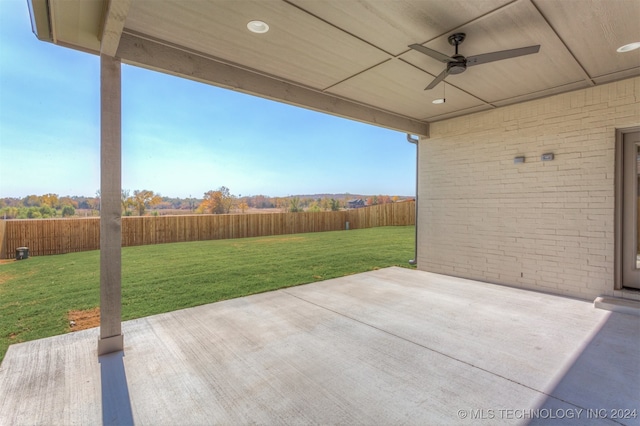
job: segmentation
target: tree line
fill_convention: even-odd
[[[76,215],[76,210],[78,207],[78,202],[71,197],[60,197],[56,194],[50,194],[38,195],[30,195],[21,199],[17,198],[4,198],[0,199],[0,217],[8,219],[16,218],[21,219],[63,217],[71,217]]]
[[[323,211],[337,211],[349,207],[348,201],[355,198],[361,199],[364,205],[372,205],[390,203],[409,198],[405,197],[382,195],[367,196],[348,194],[330,194],[300,195],[281,197],[272,197],[264,195],[241,196],[232,194],[228,187],[222,186],[217,189],[205,192],[202,198],[187,197],[183,198],[164,197],[160,194],[150,190],[122,190],[121,199],[123,216],[136,216],[168,214],[219,214],[242,213],[255,209],[275,209],[282,212]],[[23,198],[14,198],[10,197],[0,198],[0,219],[27,219],[84,216],[99,216],[101,192],[97,191],[94,197],[78,196],[61,196],[57,194],[29,195]]]

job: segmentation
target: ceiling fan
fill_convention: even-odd
[[[450,74],[459,74],[465,71],[467,67],[511,58],[530,54],[539,53],[540,45],[487,53],[468,57],[458,54],[458,47],[465,39],[466,33],[456,33],[448,36],[448,42],[455,47],[455,54],[450,57],[446,55],[425,47],[419,44],[412,44],[408,46],[415,50],[447,64],[446,69],[435,78],[424,90],[429,90],[433,88]]]

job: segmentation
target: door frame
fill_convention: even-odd
[[[616,129],[615,144],[615,183],[614,232],[614,290],[623,290],[622,275],[622,259],[623,241],[622,236],[623,214],[623,184],[624,180],[623,171],[623,145],[624,135],[629,133],[640,132],[640,125],[633,127]]]

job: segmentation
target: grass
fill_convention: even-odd
[[[122,248],[122,320],[127,320],[243,296],[362,272],[395,265],[404,267],[413,256],[414,226],[401,227],[384,227],[359,230],[298,234],[253,238],[154,245]],[[69,311],[90,309],[99,306],[99,250],[61,255],[33,257],[0,265],[0,363],[10,344],[62,334],[70,331],[68,316]]]

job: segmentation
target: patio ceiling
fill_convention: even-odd
[[[640,75],[640,50],[617,54],[616,49],[624,44],[640,41],[640,3],[636,0],[406,0],[402,1],[356,0],[213,0],[29,0],[37,37],[71,48],[118,57],[127,63],[324,112],[428,137],[428,123],[435,121]],[[444,64],[406,47],[414,42],[451,56],[453,51],[446,38],[457,31],[468,34],[459,51],[465,56],[541,44],[540,53],[469,68],[465,73],[446,77],[446,104],[433,105],[432,100],[443,97],[443,83],[429,91],[422,90],[444,69]],[[253,34],[246,29],[250,20],[262,20],[271,27],[266,34]]]

